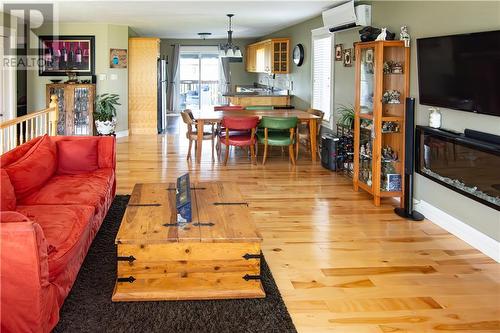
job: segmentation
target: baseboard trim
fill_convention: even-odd
[[[115,136],[118,138],[125,137],[129,136],[129,131],[128,129],[126,130],[115,132]]]
[[[500,242],[484,234],[445,212],[423,200],[420,200],[415,206],[416,210],[425,215],[427,219],[459,238],[491,258],[500,263]]]

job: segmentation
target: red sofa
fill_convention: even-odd
[[[111,137],[54,137],[44,136],[35,139],[0,156],[1,168],[0,257],[1,287],[1,332],[50,332],[59,321],[59,311],[73,284],[89,248],[115,196],[115,139]]]

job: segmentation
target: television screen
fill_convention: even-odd
[[[417,39],[418,75],[420,104],[442,107],[485,114],[500,116],[500,31],[494,31],[457,35]]]

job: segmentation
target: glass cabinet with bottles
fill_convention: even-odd
[[[356,43],[355,47],[356,57],[355,118],[354,141],[354,173],[353,182],[355,190],[361,189],[373,195],[374,205],[379,206],[382,197],[400,197],[403,203],[404,189],[403,175],[405,154],[404,147],[405,100],[409,92],[409,79],[410,49],[404,46],[404,41],[375,41],[373,42]]]
[[[93,115],[95,100],[95,84],[47,84],[46,89],[46,99],[47,107],[50,102],[50,96],[54,94],[58,97],[59,111],[58,129],[57,131],[58,135],[94,135]]]

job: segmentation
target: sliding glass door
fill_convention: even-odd
[[[195,110],[208,109],[218,104],[219,98],[219,88],[220,62],[218,53],[218,49],[211,46],[205,47],[187,47],[181,47],[180,58],[180,83],[179,110],[190,109]]]

